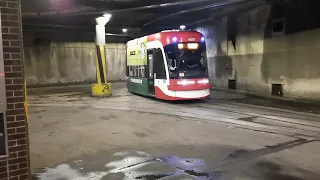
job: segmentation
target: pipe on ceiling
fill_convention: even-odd
[[[22,23],[23,26],[40,27],[54,28],[58,28],[75,29],[92,30],[95,26],[96,25],[89,26],[91,27],[85,26],[77,26],[67,25],[51,24],[45,24],[29,23]],[[139,31],[142,29],[138,27],[125,27],[128,29],[131,31]],[[107,26],[106,29],[118,29],[116,30],[120,29],[123,29],[124,27],[113,27]]]
[[[185,10],[184,10],[163,16],[153,20],[143,25],[143,27],[147,26],[155,22],[165,19],[175,16],[188,13],[197,11],[211,8],[215,8],[227,5],[242,2],[247,1],[249,0],[227,0],[229,1],[225,1],[211,4],[199,7],[189,9]]]
[[[33,13],[22,13],[22,16],[26,17],[35,16],[39,16],[62,15],[74,16],[81,15],[100,15],[106,12],[110,13],[119,12],[132,11],[139,10],[152,9],[168,7],[181,5],[185,5],[197,3],[207,2],[213,0],[188,0],[186,1],[182,1],[167,3],[151,5],[137,7],[121,9],[118,9],[106,11],[104,9],[100,9],[99,7],[98,11],[79,12],[80,10],[77,12],[67,12],[69,11],[63,12],[57,12],[59,11],[53,12]]]
[[[95,10],[94,8],[90,7],[79,7],[77,8],[72,9],[68,10],[58,11],[54,11],[40,12],[42,13],[36,12],[22,13],[22,15],[23,17],[36,16],[54,15],[61,14],[73,14],[80,13],[84,11],[88,11]]]
[[[69,26],[65,25],[49,24],[42,24],[26,23],[22,23],[23,26],[37,26],[44,27],[59,28],[64,28],[79,29],[86,29],[88,30],[93,28],[82,26]]]
[[[51,30],[47,30],[31,29],[24,29],[23,32],[53,32],[57,33],[57,31]],[[111,36],[126,37],[130,37],[133,35],[129,34],[123,34],[109,33],[104,34],[107,36]],[[74,32],[72,33],[81,34],[96,34],[93,32],[85,32],[77,31],[79,32]]]
[[[137,7],[132,8],[120,9],[109,11],[111,12],[115,12],[130,11],[141,10],[150,9],[161,8],[174,6],[183,5],[187,5],[191,4],[207,2],[208,1],[213,1],[211,0],[187,0],[185,1],[179,1],[175,2],[167,3],[152,5]]]

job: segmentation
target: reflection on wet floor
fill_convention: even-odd
[[[90,157],[84,160],[78,160],[74,161],[69,164],[63,164],[53,168],[49,168],[39,169],[34,175],[34,179],[43,180],[90,180],[113,179],[128,179],[137,180],[141,179],[146,180],[155,180],[163,178],[185,179],[208,180],[217,180],[223,176],[223,172],[218,171],[214,172],[198,171],[196,167],[201,167],[202,169],[206,169],[206,164],[205,160],[193,158],[181,158],[177,156],[154,157],[153,155],[138,151],[134,151],[132,152],[118,152],[114,154],[111,161],[103,163],[95,162],[90,161]]]
[[[169,179],[184,180],[188,179],[201,180],[236,180],[239,178],[250,180],[256,180],[260,179],[267,180],[304,180],[298,176],[288,175],[281,166],[273,162],[265,160],[251,160],[244,163],[240,169],[230,166],[222,168],[212,169],[211,170],[212,162],[207,162],[203,159],[191,158],[183,158],[176,156],[170,156],[158,157],[139,151],[131,151],[129,152],[117,152],[110,156],[101,155],[98,157],[87,157],[80,160],[76,160],[66,164],[62,164],[53,168],[43,168],[34,173],[34,179],[41,180],[123,180],[148,180]],[[226,161],[250,154],[250,152],[245,150],[236,150],[227,156],[224,161]],[[311,174],[311,173],[301,169],[298,171],[302,172]]]

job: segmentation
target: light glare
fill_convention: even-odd
[[[177,37],[173,37],[172,40],[173,42],[177,42],[178,38]]]

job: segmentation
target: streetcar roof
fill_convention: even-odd
[[[204,38],[202,34],[199,32],[195,31],[183,30],[185,31],[177,30],[167,30],[165,31],[164,31],[146,36],[129,41],[128,40],[128,45],[135,44],[135,41],[136,43],[138,39],[145,38],[147,39],[147,42],[158,41],[160,41],[163,45],[164,46],[172,43],[181,42],[200,42]]]

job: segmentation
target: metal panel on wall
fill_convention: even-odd
[[[0,113],[0,156],[5,156],[7,153],[6,138],[5,128],[4,115],[3,113]]]

